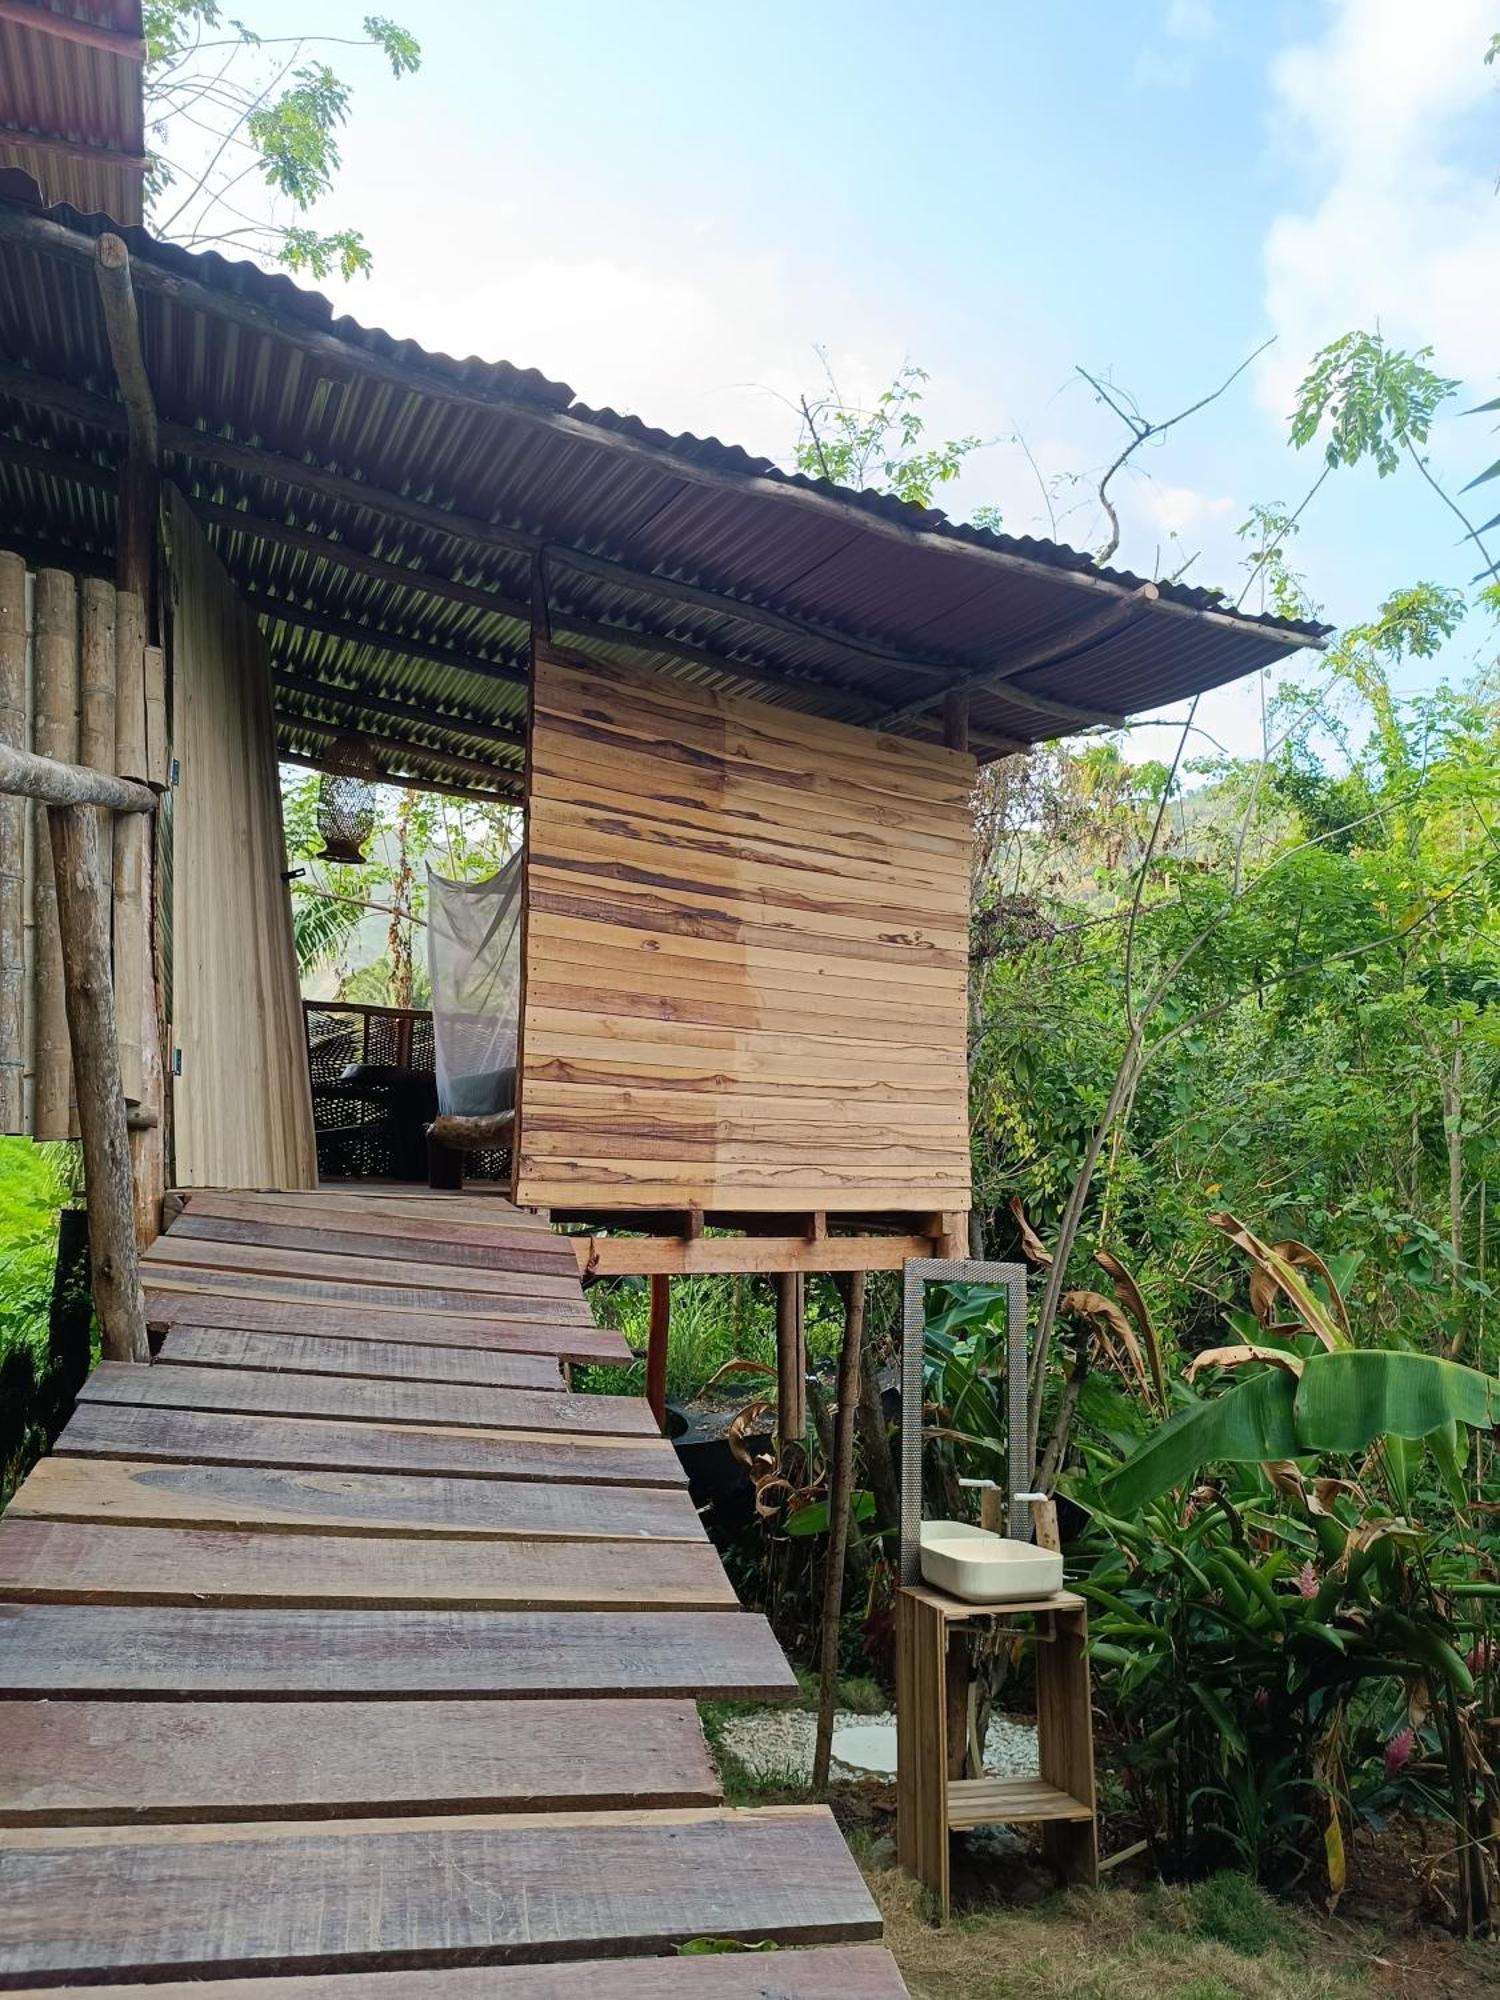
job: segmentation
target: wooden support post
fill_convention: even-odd
[[[75,1136],[70,1099],[72,1086],[63,962],[51,849],[40,824],[35,845],[34,922],[35,1089],[32,1135],[39,1141],[60,1141]],[[78,750],[78,629],[75,579],[67,572],[45,568],[36,573],[34,609],[34,744],[39,756],[72,765]]]
[[[848,1277],[845,1304],[845,1321],[840,1352],[833,1452],[829,1483],[829,1511],[820,1641],[820,1685],[813,1768],[813,1788],[824,1789],[828,1782],[837,1685],[845,1561],[852,1500],[855,1424],[858,1406],[865,1295],[865,1273],[855,1272]]]
[[[133,1189],[124,1100],[119,1071],[110,970],[109,907],[101,885],[97,811],[89,805],[47,808],[64,969],[67,1014],[78,1092],[88,1208],[91,1274],[104,1354],[112,1360],[150,1361],[133,1215]]]
[[[28,807],[23,799],[0,792],[0,1133],[20,1135],[24,1127],[24,1086],[26,1055],[25,854]],[[0,751],[27,749],[26,680],[25,563],[18,555],[0,553]]]
[[[1098,1853],[1090,1678],[1087,1650],[1087,1610],[1083,1606],[1053,1614],[1053,1644],[1037,1648],[1036,1693],[1039,1773],[1043,1781],[1088,1806],[1091,1816],[1086,1820],[1050,1821],[1042,1826],[1043,1853],[1063,1883],[1097,1885]]]
[[[646,1375],[646,1393],[648,1404],[659,1428],[665,1430],[667,1367],[670,1321],[670,1278],[663,1273],[650,1276],[650,1305]]]
[[[95,270],[114,370],[127,413],[127,453],[121,467],[117,517],[116,576],[120,588],[141,597],[149,630],[160,490],[159,465],[160,452],[159,429],[152,390],[144,362],[128,249],[120,237],[108,233],[99,238],[95,250]],[[144,779],[148,774],[144,767],[120,774]]]
[[[970,709],[969,690],[965,687],[952,689],[945,695],[943,705],[943,738],[945,747],[966,752],[969,747]]]
[[[801,1448],[806,1430],[806,1380],[807,1368],[804,1314],[804,1280],[802,1272],[777,1273],[777,1337],[778,1433],[783,1453],[790,1447]]]

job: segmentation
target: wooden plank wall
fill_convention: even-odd
[[[517,1200],[535,1206],[643,1207],[651,1204],[760,1211],[962,1210],[969,1202],[965,1037],[972,757],[540,649],[534,667]]]
[[[173,1040],[181,1056],[174,1087],[175,1177],[178,1185],[294,1189],[316,1186],[316,1157],[299,988],[287,888],[269,663],[254,615],[241,601],[179,493],[168,495],[173,583],[173,747],[180,768],[173,813]]]

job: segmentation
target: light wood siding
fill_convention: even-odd
[[[173,1039],[182,1060],[173,1095],[176,1181],[184,1186],[308,1189],[316,1185],[315,1145],[284,851],[269,663],[255,618],[241,600],[180,496],[171,493],[173,748],[180,770],[173,805]]]
[[[518,1197],[524,1204],[626,1208],[659,1205],[766,1211],[960,1210],[969,1204],[965,1046],[972,757],[543,651],[535,662],[531,742]]]

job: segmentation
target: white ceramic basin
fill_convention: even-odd
[[[972,1603],[1002,1603],[1048,1596],[1063,1588],[1063,1563],[1061,1555],[1026,1542],[1006,1538],[967,1522],[938,1520],[922,1523],[920,1553],[923,1580],[934,1588]]]

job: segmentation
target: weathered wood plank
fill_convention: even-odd
[[[570,1298],[532,1299],[414,1284],[397,1286],[298,1277],[295,1270],[287,1273],[232,1272],[173,1263],[148,1256],[142,1262],[142,1278],[152,1292],[171,1290],[224,1298],[277,1299],[303,1307],[302,1331],[309,1320],[321,1321],[321,1308],[345,1309],[345,1318],[362,1318],[373,1312],[504,1320],[509,1326],[530,1328],[534,1351],[541,1340],[558,1349],[563,1341],[596,1333],[584,1306]]]
[[[562,1370],[555,1357],[371,1340],[344,1340],[314,1335],[179,1326],[167,1334],[156,1357],[159,1364],[183,1364],[285,1373],[382,1378],[403,1382],[464,1383],[520,1389],[559,1390]]]
[[[418,1190],[402,1182],[397,1193],[384,1183],[354,1182],[311,1190],[250,1192],[192,1189],[176,1190],[187,1214],[245,1220],[265,1220],[290,1225],[300,1217],[307,1225],[378,1234],[391,1228],[435,1245],[491,1246],[545,1250],[552,1241],[545,1217],[515,1209],[498,1193],[475,1198],[440,1190]]]
[[[0,1603],[0,1697],[107,1695],[137,1700],[333,1697],[344,1699],[622,1695],[772,1700],[796,1694],[794,1677],[764,1618],[749,1613],[624,1611],[324,1610]]]
[[[8,1831],[0,1836],[0,1985],[55,1981],[80,1971],[95,1978],[323,1970],[528,1961],[659,1951],[702,1935],[793,1944],[861,1941],[879,1937],[880,1918],[831,1816],[824,1808],[771,1808],[754,1814],[717,1811],[349,1822],[326,1830],[297,1825]]]
[[[604,1700],[180,1703],[18,1701],[0,1703],[0,1825],[138,1824],[165,1821],[243,1821],[351,1814],[366,1816],[715,1804],[721,1791],[691,1702]]]
[[[603,2000],[774,2000],[906,2000],[906,1990],[891,1954],[878,1945],[861,1945],[779,1950],[772,1965],[759,1953],[739,1953],[581,1961],[559,1966],[456,1968],[410,1972],[316,1975],[110,1986],[111,2000],[493,2000],[578,2000],[579,1994],[596,1994]],[[27,1990],[19,2000],[36,2000],[44,1990],[50,2000],[75,2000],[98,1989],[69,1986]]]
[[[181,1324],[303,1334],[313,1325],[320,1338],[352,1340],[389,1340],[512,1353],[540,1353],[575,1362],[623,1365],[633,1359],[627,1342],[617,1331],[597,1327],[520,1321],[503,1316],[467,1316],[349,1306],[340,1302],[319,1301],[312,1312],[303,1300],[260,1295],[242,1289],[214,1294],[183,1280],[163,1281],[145,1269],[147,1325],[157,1330]]]
[[[79,1391],[80,1403],[110,1402],[142,1407],[205,1410],[391,1424],[435,1424],[462,1428],[555,1431],[616,1437],[657,1435],[644,1399],[438,1383],[326,1377],[186,1366],[144,1367],[128,1363],[101,1363]]]
[[[700,1542],[705,1530],[686,1490],[679,1488],[609,1486],[526,1480],[461,1479],[243,1466],[143,1462],[51,1456],[38,1465],[7,1505],[8,1517],[168,1526],[356,1534],[618,1541],[644,1538]]]
[[[401,1259],[418,1266],[456,1267],[503,1275],[566,1276],[566,1267],[552,1244],[535,1248],[529,1243],[512,1247],[501,1232],[490,1232],[488,1240],[477,1244],[447,1241],[422,1234],[408,1234],[392,1221],[382,1225],[377,1217],[346,1218],[374,1224],[364,1229],[349,1226],[317,1210],[318,1224],[279,1221],[274,1211],[268,1216],[223,1216],[206,1211],[196,1200],[170,1228],[172,1244],[194,1240],[377,1259]]]
[[[711,1545],[649,1540],[632,1549],[628,1563],[602,1543],[405,1539],[114,1526],[103,1532],[87,1524],[8,1518],[0,1522],[0,1597],[44,1602],[326,1606],[622,1608],[632,1606],[737,1609],[737,1600]]]
[[[564,1317],[576,1316],[581,1304],[574,1281],[563,1270],[546,1273],[425,1264],[403,1257],[325,1254],[305,1240],[312,1232],[292,1232],[292,1247],[237,1241],[200,1240],[179,1224],[152,1245],[145,1257],[153,1272],[168,1265],[208,1271],[268,1273],[359,1286],[378,1305],[381,1290],[445,1290],[489,1301],[489,1311],[517,1309],[528,1317],[545,1317],[552,1306]]]
[[[241,1416],[230,1413],[178,1411],[96,1403],[80,1405],[54,1447],[56,1455],[272,1466],[325,1471],[448,1475],[479,1480],[559,1480],[589,1484],[678,1487],[687,1483],[675,1451],[665,1439],[615,1440],[569,1434],[502,1432]]]

